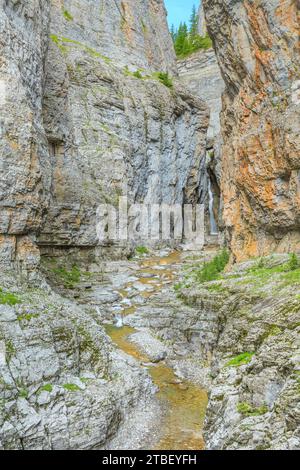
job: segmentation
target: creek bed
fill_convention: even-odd
[[[138,346],[129,339],[137,330],[127,326],[106,325],[106,331],[116,346],[140,362],[141,366],[147,368],[158,390],[157,396],[166,411],[163,421],[158,424],[161,429],[161,438],[155,445],[153,450],[201,450],[205,448],[202,431],[207,403],[207,392],[197,385],[190,382],[179,380],[170,366],[164,361],[157,364],[152,363],[148,356],[140,351]],[[174,280],[174,270],[180,262],[180,253],[175,252],[163,258],[149,258],[140,262],[140,269],[136,274],[140,282],[153,287],[153,292],[144,292],[147,301],[151,303],[151,296],[155,293],[159,292],[166,283]],[[134,303],[130,309],[124,309],[121,314],[123,318],[135,308]],[[123,288],[119,294],[124,295]],[[126,287],[130,286],[130,282]]]

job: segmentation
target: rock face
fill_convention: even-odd
[[[290,0],[260,1],[204,0],[203,4],[205,9],[208,31],[213,40],[218,59],[226,85],[226,91],[224,97],[222,121],[222,132],[224,143],[222,154],[222,191],[224,206],[224,219],[227,231],[227,238],[236,259],[265,254],[275,250],[280,251],[292,251],[300,248],[300,229],[299,140],[299,2]]]
[[[114,349],[103,328],[96,307],[80,306],[54,293],[43,279],[39,279],[39,288],[29,289],[23,284],[16,282],[15,274],[1,272],[1,286],[19,301],[16,305],[0,305],[0,344],[4,345],[5,361],[0,360],[0,449],[30,450],[93,449],[102,448],[111,437],[115,436],[122,425],[127,424],[132,410],[140,414],[147,434],[149,417],[157,412],[153,403],[153,385],[149,376],[137,363],[124,354]],[[126,431],[134,439],[135,425]]]
[[[166,203],[180,203],[199,200],[200,195],[201,163],[204,159],[208,112],[204,104],[180,86],[160,79],[159,72],[177,73],[171,38],[167,28],[165,10],[162,0],[116,1],[94,0],[80,3],[55,1],[39,6],[34,1],[18,2],[5,1],[1,8],[2,50],[1,84],[2,130],[1,151],[2,155],[1,190],[1,252],[6,260],[18,260],[18,256],[38,260],[35,241],[46,250],[50,247],[95,247],[97,243],[96,230],[96,209],[100,203],[110,203],[116,207],[120,194],[128,195],[130,201]]]
[[[200,36],[206,36],[207,32],[207,26],[206,24],[204,12],[202,0],[199,7],[199,17],[198,28],[198,32]]]
[[[153,385],[147,373],[137,363],[113,348],[100,322],[104,300],[99,292],[100,309],[80,306],[54,293],[36,268],[40,261],[40,247],[46,252],[56,249],[59,255],[66,254],[66,247],[74,250],[77,262],[81,255],[96,247],[96,208],[101,203],[117,205],[120,194],[128,195],[130,201],[178,203],[199,201],[201,190],[201,169],[205,160],[206,134],[209,117],[207,106],[176,82],[176,65],[162,0],[119,1],[98,0],[76,2],[55,0],[48,2],[5,0],[0,5],[0,105],[1,109],[0,240],[1,265],[0,302],[0,347],[7,355],[0,365],[0,449],[70,449],[103,448],[112,437],[118,436],[119,428],[133,439],[128,445],[134,446],[141,432],[126,428],[134,411],[147,431],[149,418],[158,411],[152,405]],[[112,300],[119,297],[115,292],[110,292]],[[174,76],[173,82],[161,71]]]
[[[299,324],[300,312],[299,295],[294,294],[299,291],[299,271],[288,271],[286,255],[272,255],[261,263],[252,261],[236,265],[233,271],[223,275],[222,280],[182,289],[181,297],[189,306],[198,309],[198,324],[191,325],[190,338],[197,338],[197,325],[205,325],[208,319],[212,322],[211,331],[215,332],[214,336],[200,337],[198,341],[198,351],[201,350],[202,358],[210,366],[209,370],[212,381],[209,385],[209,402],[204,430],[207,448],[211,450],[242,449],[254,450],[265,449],[300,449],[299,406]],[[186,325],[194,317],[187,312]],[[205,343],[208,351],[206,356],[204,347]]]
[[[182,83],[196,95],[205,101],[210,110],[210,119],[206,151],[206,164],[208,179],[214,198],[214,202],[213,206],[215,220],[217,221],[220,228],[222,227],[221,212],[220,187],[221,183],[221,133],[220,116],[222,108],[222,102],[221,97],[225,87],[217,61],[215,53],[213,49],[207,50],[200,50],[188,57],[177,61],[179,77]],[[200,16],[200,23],[203,22],[203,16]],[[206,187],[206,195],[208,191],[208,187]]]
[[[48,151],[48,144],[42,123],[42,100],[44,79],[44,64],[48,43],[50,12],[49,2],[40,3],[27,0],[23,2],[6,0],[1,2],[0,11],[0,47],[1,51],[0,76],[1,137],[0,142],[1,163],[0,182],[0,258],[7,261],[14,260],[22,262],[30,252],[30,259],[26,260],[28,264],[38,261],[38,254],[34,247],[36,233],[41,225],[43,214],[47,207],[50,193],[51,173]]]

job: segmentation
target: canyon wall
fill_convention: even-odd
[[[51,182],[51,172],[48,154],[48,144],[42,121],[42,107],[43,86],[45,78],[44,67],[48,44],[50,9],[48,1],[42,7],[40,3],[27,0],[22,2],[1,0],[0,13],[0,111],[1,115],[0,127],[1,131],[0,150],[0,259],[6,261],[15,260],[19,262],[26,260],[27,264],[37,264],[39,256],[38,251],[35,247],[36,234],[41,225],[43,216],[49,202]]]
[[[129,196],[130,201],[178,203],[198,201],[201,191],[201,169],[205,159],[206,137],[209,115],[206,105],[178,83],[160,72],[177,75],[174,55],[162,0],[119,1],[97,0],[76,2],[70,1],[0,0],[0,132],[0,250],[1,254],[0,311],[0,449],[97,449],[106,447],[113,436],[132,448],[154,437],[160,414],[153,384],[146,370],[138,363],[114,347],[105,332],[101,319],[108,306],[123,299],[114,289],[104,296],[100,286],[108,282],[103,261],[79,267],[81,254],[96,248],[96,208],[102,202],[116,206],[121,193]],[[75,282],[67,300],[59,294],[74,274],[83,280],[82,291],[89,291],[93,282],[97,287],[97,298],[90,304],[75,303],[79,289]],[[40,270],[40,250],[46,254],[68,254],[74,248],[76,259],[58,259],[58,266],[50,257],[48,270],[59,280],[52,288]],[[120,264],[107,266],[110,277],[115,278]],[[114,256],[120,256],[118,250],[113,246]]]
[[[222,153],[222,194],[224,206],[223,216],[226,227],[227,238],[235,259],[261,255],[274,251],[291,251],[300,249],[300,213],[299,108],[299,1],[267,0],[259,1],[203,0],[209,34],[213,40],[218,60],[227,87],[223,99],[222,126],[222,134],[224,142]]]
[[[176,76],[175,56],[167,26],[165,9],[162,0],[120,1],[94,0],[89,2],[53,1],[42,6],[33,1],[17,2],[6,0],[2,5],[1,12],[3,60],[1,66],[2,113],[1,172],[1,255],[4,260],[37,265],[39,258],[38,246],[46,253],[73,247],[94,250],[98,243],[96,231],[96,211],[99,204],[111,204],[116,207],[120,194],[127,195],[132,202],[182,203],[199,201],[201,191],[201,173],[205,156],[208,110],[204,103],[174,80],[168,80],[161,72]]]
[[[214,218],[219,228],[222,229],[222,204],[220,195],[221,175],[221,149],[222,139],[221,134],[220,115],[222,108],[222,101],[221,97],[225,87],[219,68],[214,50],[210,49],[202,49],[183,59],[177,60],[179,78],[182,83],[197,96],[206,102],[210,110],[210,119],[207,137],[206,152],[207,183],[205,189],[205,193],[208,198],[208,185],[211,190],[214,198],[213,203]],[[203,14],[200,13],[200,25],[205,25]]]

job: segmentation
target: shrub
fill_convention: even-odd
[[[142,246],[138,246],[136,249],[136,253],[140,255],[148,254],[149,252],[149,251],[146,247]]]
[[[49,393],[51,393],[53,389],[53,386],[50,384],[46,384],[40,388],[39,391],[40,392],[45,391]]]
[[[288,264],[288,270],[293,271],[299,268],[300,266],[300,264],[297,255],[295,253],[291,253],[293,254],[290,254]]]
[[[237,406],[237,411],[242,414],[246,416],[258,416],[263,415],[268,412],[268,408],[266,405],[260,406],[262,407],[256,408],[252,407],[251,405],[245,402],[240,402]]]
[[[229,252],[225,249],[216,256],[209,262],[204,263],[203,267],[196,273],[196,280],[201,283],[212,281],[217,279],[220,273],[224,271],[225,268],[229,261]]]
[[[168,74],[169,73],[159,72],[157,76],[161,83],[165,85],[166,87],[171,88],[173,87],[173,82],[171,78],[170,78]]]

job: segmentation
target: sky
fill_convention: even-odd
[[[192,8],[194,4],[198,9],[199,3],[200,5],[200,0],[164,0],[166,7],[168,11],[168,20],[170,27],[173,23],[177,28],[182,20],[183,21],[188,22],[191,16]]]

